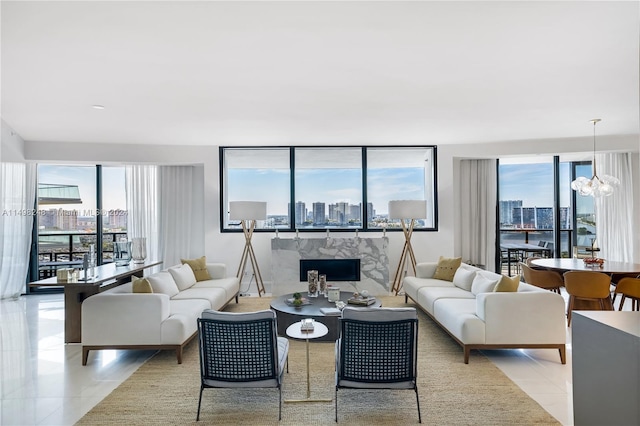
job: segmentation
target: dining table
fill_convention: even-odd
[[[541,258],[530,261],[533,267],[557,271],[561,274],[570,271],[578,271],[599,272],[607,274],[611,277],[613,284],[619,278],[627,276],[640,276],[640,264],[631,262],[627,262],[609,261],[605,260],[603,264],[598,265],[586,264],[583,259],[577,258]],[[590,310],[595,308],[595,302],[583,300],[576,300],[576,304],[573,310]],[[613,303],[610,297],[607,303],[609,309],[613,309]]]
[[[640,264],[628,262],[609,261],[605,260],[603,264],[599,265],[590,265],[585,263],[583,259],[575,258],[541,258],[530,261],[536,267],[559,271],[561,273],[569,271],[590,271],[601,272],[612,275],[620,274],[629,275],[640,275]]]

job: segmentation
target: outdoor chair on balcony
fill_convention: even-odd
[[[371,389],[403,389],[415,391],[418,411],[418,419],[421,424],[421,417],[417,383],[417,340],[418,322],[415,308],[383,308],[361,309],[348,307],[343,310],[340,322],[341,335],[336,344],[336,375],[335,418],[338,422],[338,390],[344,388]]]
[[[289,341],[285,338],[276,335],[276,314],[270,310],[246,313],[232,313],[206,310],[198,320],[199,344],[201,375],[201,383],[196,422],[199,421],[203,389],[208,388],[277,388],[279,393],[279,420],[281,419],[282,399],[281,385],[283,372],[288,359]]]

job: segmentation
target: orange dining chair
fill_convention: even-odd
[[[535,269],[529,266],[525,263],[521,263],[520,266],[525,282],[529,284],[555,292],[560,294],[560,289],[564,284],[563,277],[558,272],[541,269]]]
[[[539,267],[538,267],[532,263],[535,260],[542,259],[541,257],[537,256],[530,256],[532,257],[527,257],[525,260],[526,265],[530,267],[532,269],[543,269]]]
[[[640,278],[633,278],[627,277],[620,280],[616,286],[614,294],[614,301],[615,299],[615,295],[620,294],[622,295],[619,307],[620,312],[623,307],[626,297],[632,300],[631,311],[640,311]]]
[[[569,296],[569,302],[567,314],[568,320],[568,325],[570,327],[572,310],[574,309],[576,299],[599,302],[598,304],[599,310],[611,310],[611,305],[609,301],[611,280],[609,275],[600,272],[580,271],[570,271],[564,273],[564,285]]]

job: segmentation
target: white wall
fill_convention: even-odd
[[[220,233],[219,178],[218,146],[166,146],[29,142],[24,144],[26,161],[57,163],[65,162],[78,163],[126,164],[130,163],[173,164],[201,164],[204,183],[203,188],[194,190],[194,195],[203,196],[204,222],[204,253],[209,260],[227,263],[229,274],[236,274],[245,239],[237,233]],[[455,190],[459,173],[459,160],[465,158],[494,158],[505,156],[575,153],[589,151],[592,145],[589,137],[576,139],[459,145],[438,145],[438,200],[439,232],[416,232],[412,239],[417,261],[436,261],[439,255],[450,256],[460,253],[460,239],[456,232],[458,220],[458,195]],[[258,262],[265,281],[271,281],[270,239],[274,237],[272,233],[255,233],[253,242]],[[607,137],[607,151],[640,151],[637,137],[631,136]],[[389,232],[390,271],[395,271],[404,240],[402,234]],[[640,260],[640,237],[636,237],[636,258]],[[634,157],[635,169],[640,177],[640,166],[637,153]],[[640,188],[636,188],[636,203],[640,205]],[[194,244],[194,249],[200,248],[203,240],[199,239]],[[638,215],[636,229],[640,231],[640,215]],[[348,237],[348,232],[339,234]]]
[[[5,162],[22,162],[25,160],[24,147],[24,142],[20,136],[3,120],[0,119],[0,161]]]

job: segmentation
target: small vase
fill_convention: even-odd
[[[131,241],[120,241],[118,242],[114,242],[113,248],[114,252],[113,257],[116,267],[126,266],[130,264],[131,258]]]
[[[319,294],[325,296],[323,297],[327,297],[327,286],[326,275],[324,274],[320,274],[318,280],[318,286]]]
[[[146,238],[142,237],[132,238],[132,257],[133,263],[139,264],[145,262],[147,256],[146,249]]]
[[[318,271],[316,270],[309,270],[307,274],[308,280],[308,297],[313,298],[318,297]]]

